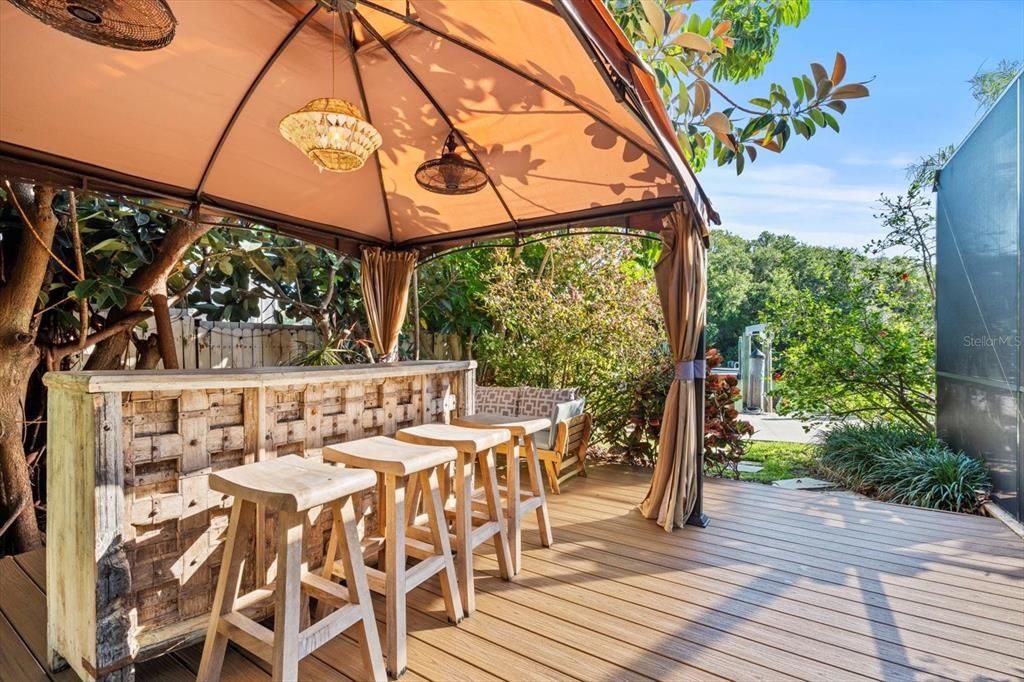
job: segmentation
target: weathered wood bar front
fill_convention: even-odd
[[[475,362],[417,362],[325,368],[49,373],[44,380],[49,389],[47,574],[48,644],[52,664],[68,663],[83,679],[130,678],[133,664],[203,636],[214,591],[231,499],[208,489],[207,476],[213,471],[292,453],[319,458],[323,445],[375,435],[388,435],[405,426],[442,421],[454,406],[464,415],[473,409]],[[243,581],[243,592],[256,587],[256,575],[273,575],[273,519],[268,515],[260,528]],[[330,520],[326,511],[309,521],[323,532],[310,534],[306,558],[312,568],[320,564]],[[363,501],[364,524],[375,524],[373,495]]]

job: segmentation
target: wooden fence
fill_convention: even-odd
[[[184,311],[173,311],[172,325],[179,366],[183,369],[234,369],[291,365],[295,359],[317,346],[318,338],[315,329],[310,325],[285,325],[258,323],[213,322],[197,320]],[[82,369],[92,350],[87,351],[72,358],[71,370]],[[137,355],[134,346],[129,346],[125,369],[136,369]],[[155,325],[150,321],[148,332],[140,334],[144,338],[154,331]]]

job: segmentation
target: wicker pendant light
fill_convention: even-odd
[[[279,130],[283,137],[296,147],[320,169],[335,172],[357,171],[382,144],[382,136],[364,117],[355,105],[347,101],[333,97],[335,78],[335,60],[334,29],[338,11],[349,5],[348,0],[318,0],[332,12],[331,76],[332,96],[312,100],[300,109],[285,116],[279,124]]]
[[[146,51],[159,49],[170,43],[175,34],[176,20],[165,0],[9,0],[15,6],[46,24],[78,38],[104,46],[136,51]]]
[[[342,172],[358,170],[383,142],[380,133],[364,119],[355,105],[343,100],[334,98],[321,98],[313,100],[297,111],[287,115],[280,123],[279,129],[283,137],[299,149],[317,166],[323,170]]]
[[[426,161],[417,168],[415,175],[418,184],[429,191],[441,194],[456,195],[474,193],[486,186],[487,178],[483,167],[474,161],[463,159],[456,151],[455,131],[452,130],[447,137],[440,157]]]

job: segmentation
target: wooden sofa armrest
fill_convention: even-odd
[[[592,417],[588,412],[557,423],[556,441],[552,450],[538,449],[538,455],[545,464],[552,492],[559,494],[561,483],[576,475],[586,476],[585,457],[592,431]]]

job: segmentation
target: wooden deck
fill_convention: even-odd
[[[783,491],[756,484],[709,480],[706,485],[706,510],[713,520],[708,529],[689,528],[668,534],[630,510],[645,492],[649,472],[609,466],[594,468],[589,479],[573,479],[563,495],[550,499],[556,546],[540,549],[532,524],[524,537],[524,570],[512,584],[498,580],[492,554],[477,552],[478,612],[457,627],[447,626],[436,579],[410,594],[408,680],[584,680],[695,679],[784,680],[1021,679],[1024,675],[1024,544],[996,520],[906,508],[833,495]],[[44,555],[40,552],[0,561],[0,679],[20,682],[47,679],[41,662],[45,655]],[[303,663],[304,680],[344,680],[360,678],[359,656],[352,641],[340,637]],[[194,646],[139,665],[139,680],[193,680],[200,653]],[[241,652],[230,650],[224,679],[269,680],[264,669]],[[52,679],[73,680],[75,674],[65,671]]]

